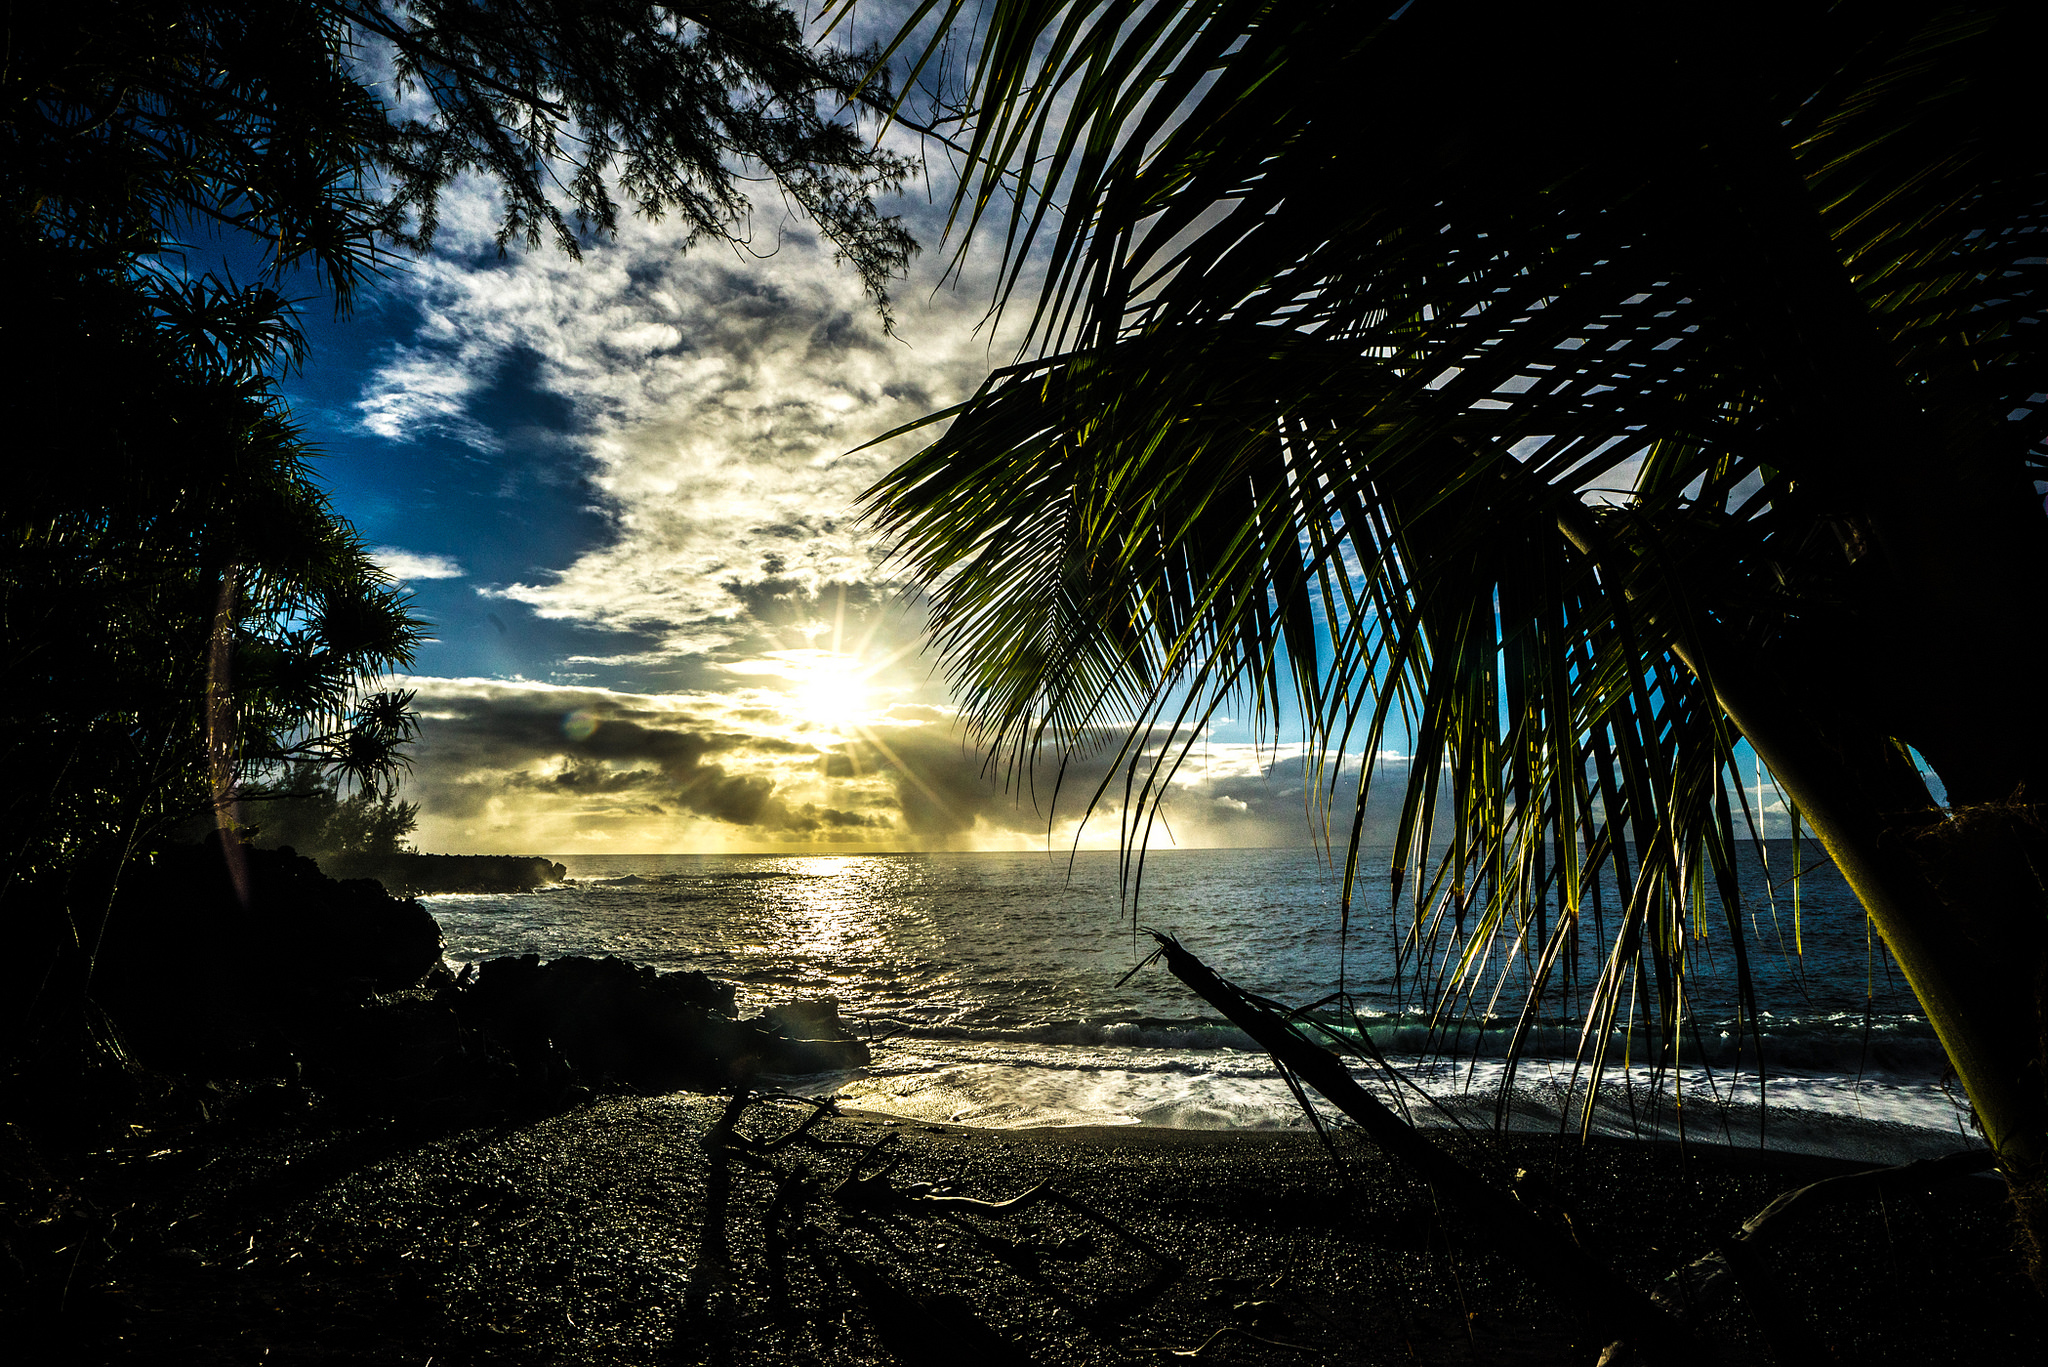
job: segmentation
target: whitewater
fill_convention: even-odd
[[[428,897],[455,967],[505,954],[616,956],[664,970],[696,969],[736,985],[745,1013],[795,998],[833,997],[850,1027],[874,1041],[874,1064],[855,1073],[787,1080],[787,1086],[904,1117],[988,1126],[1139,1124],[1202,1128],[1293,1128],[1308,1122],[1268,1058],[1159,966],[1141,967],[1164,930],[1241,987],[1294,1006],[1328,1001],[1320,1017],[1341,1032],[1364,1030],[1398,1076],[1356,1063],[1359,1080],[1422,1125],[1578,1132],[1589,1071],[1582,1062],[1585,996],[1605,954],[1584,911],[1578,958],[1555,980],[1503,1101],[1506,1045],[1523,1004],[1532,949],[1504,942],[1467,977],[1455,1012],[1430,1011],[1461,943],[1452,931],[1396,957],[1397,924],[1386,879],[1361,881],[1346,930],[1337,871],[1315,850],[1155,850],[1137,884],[1115,852],[566,856],[567,881],[525,894]],[[1848,890],[1830,869],[1803,867],[1794,900],[1791,847],[1776,844],[1742,869],[1747,950],[1761,1015],[1738,1025],[1732,940],[1718,900],[1697,917],[1688,1014],[1675,1048],[1625,1004],[1614,1028],[1590,1126],[1594,1134],[1676,1138],[1895,1162],[1981,1142],[1933,1034]],[[1609,884],[1602,912],[1610,929],[1620,902]]]

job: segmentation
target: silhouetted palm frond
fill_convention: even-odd
[[[1840,853],[1873,847],[1885,813],[1935,811],[1906,746],[1919,747],[1961,802],[2003,798],[2048,755],[2032,738],[1995,764],[2024,710],[2001,697],[2006,739],[1956,727],[1941,697],[1896,670],[1896,616],[1914,617],[1919,650],[1978,652],[1988,670],[2024,668],[2040,647],[2007,642],[2018,619],[2039,623],[2040,539],[2027,482],[2046,474],[2042,286],[2048,159],[2029,129],[2017,56],[2039,25],[2019,8],[1797,4],[1719,16],[1606,4],[1501,12],[1419,0],[1374,19],[1355,5],[1199,1],[1175,5],[1014,3],[989,10],[967,74],[975,155],[954,212],[960,229],[1000,226],[1014,286],[1028,256],[1045,268],[1028,356],[946,414],[944,435],[870,491],[871,516],[933,598],[935,639],[976,734],[1011,760],[1079,744],[1108,721],[1128,728],[1120,767],[1135,805],[1153,805],[1208,719],[1246,699],[1266,724],[1305,719],[1325,812],[1350,811],[1346,885],[1354,878],[1373,759],[1390,736],[1412,751],[1390,872],[1415,929],[1455,922],[1468,969],[1502,935],[1534,951],[1534,1005],[1600,868],[1625,897],[1585,1038],[1604,1042],[1624,985],[1654,976],[1662,1032],[1679,1028],[1693,918],[1721,916],[1742,954],[1737,842],[1753,831],[1735,746],[1747,738]],[[1886,925],[1876,863],[1843,855],[1853,885]]]

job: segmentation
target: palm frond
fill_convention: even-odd
[[[1352,6],[1264,3],[996,5],[974,40],[972,170],[954,207],[962,240],[1000,210],[1011,289],[1029,256],[1045,266],[1029,357],[993,376],[931,445],[869,491],[871,517],[932,597],[934,638],[974,734],[1012,764],[1120,729],[1125,810],[1155,803],[1208,719],[1244,703],[1269,729],[1298,713],[1307,728],[1317,808],[1354,881],[1375,754],[1393,736],[1413,753],[1389,869],[1417,963],[1435,962],[1442,1001],[1472,1000],[1489,955],[1534,947],[1525,1030],[1603,879],[1623,898],[1602,980],[1583,1000],[1590,1067],[1599,1074],[1626,990],[1644,985],[1649,1035],[1680,1044],[1692,932],[1718,902],[1752,1021],[1735,857],[1756,828],[1736,762],[1744,738],[1795,757],[1803,671],[1867,609],[1860,545],[1901,475],[1899,427],[1951,445],[2013,484],[2044,472],[2040,274],[2048,172],[2011,84],[2017,10],[1780,6],[1768,52],[1740,52],[1676,14],[1603,6],[1490,15],[1478,32],[1458,6],[1418,3],[1377,18]],[[1902,801],[1928,802],[1898,741],[1877,761]]]

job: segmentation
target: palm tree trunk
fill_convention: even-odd
[[[1789,623],[1773,646],[1713,637],[1714,625],[1675,640],[1820,838],[1886,942],[1927,1015],[2011,1184],[2034,1277],[2047,1291],[2048,1199],[2048,825],[2038,798],[2048,791],[2048,744],[2032,689],[2048,666],[2040,603],[2048,581],[2048,530],[2001,443],[1998,416],[1953,412],[1940,420],[1908,382],[1878,321],[1869,314],[1781,128],[1740,78],[1700,80],[1701,165],[1695,245],[1708,287],[1741,338],[1762,388],[1785,415],[1783,451],[1813,509],[1842,536],[1849,601]],[[1945,781],[1950,810],[1935,805],[1905,754],[1912,743]],[[1709,69],[1739,72],[1743,58],[1732,51]]]
[[[2020,802],[1966,806],[1945,814],[1934,808],[1888,812],[1879,795],[1897,790],[1870,766],[1845,763],[1807,727],[1774,728],[1752,708],[1729,707],[1730,713],[1828,850],[1906,976],[1968,1095],[1973,1111],[2011,1186],[2032,1275],[2048,1291],[2043,1255],[2048,1246],[2048,1013],[2048,827],[2040,807]]]

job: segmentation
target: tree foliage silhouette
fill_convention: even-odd
[[[501,192],[500,239],[568,250],[615,228],[620,210],[681,219],[689,239],[746,239],[752,181],[766,179],[816,224],[887,316],[887,285],[915,245],[874,203],[908,168],[867,141],[844,111],[870,60],[810,47],[795,16],[768,0],[719,0],[688,7],[604,0],[85,0],[12,9],[0,77],[0,226],[12,268],[0,339],[9,367],[3,426],[18,460],[0,514],[0,715],[14,784],[0,819],[0,918],[21,946],[15,1027],[60,978],[68,1001],[82,994],[122,869],[196,812],[219,811],[308,762],[374,789],[396,775],[414,727],[410,696],[373,683],[410,659],[423,627],[319,489],[305,440],[279,398],[278,373],[304,359],[305,337],[284,290],[307,272],[340,314],[369,282],[433,240],[441,192],[459,175],[480,176]],[[200,263],[214,252],[241,259],[246,280]]]
[[[252,842],[264,848],[293,848],[296,852],[324,861],[338,858],[370,862],[410,851],[407,839],[417,827],[419,805],[399,799],[395,793],[361,789],[344,795],[337,777],[313,763],[287,764],[277,783],[244,804],[241,815],[250,828]]]
[[[2048,742],[2037,695],[2048,670],[2044,271],[2048,168],[2023,66],[2044,37],[2039,7],[1993,4],[1482,7],[1432,0],[1375,9],[1298,0],[1024,2],[975,13],[959,108],[974,155],[954,223],[1005,232],[1013,285],[1028,258],[1046,269],[1027,356],[943,418],[944,435],[872,490],[872,515],[933,594],[935,633],[971,724],[1000,753],[1073,748],[1106,721],[1128,727],[1120,771],[1139,843],[1174,770],[1217,708],[1306,717],[1350,886],[1367,788],[1388,737],[1412,749],[1391,873],[1402,934],[1452,936],[1463,985],[1493,947],[1528,950],[1536,1018],[1596,878],[1617,878],[1626,900],[1585,1025],[1597,1076],[1619,1004],[1640,984],[1652,1037],[1680,1046],[1694,933],[1711,924],[1745,953],[1737,845],[1756,817],[1736,749],[1745,740],[1845,874],[1929,1014],[2040,1247],[2048,1166]],[[926,4],[896,48],[929,76],[968,8]],[[1364,754],[1354,789],[1336,756]]]

